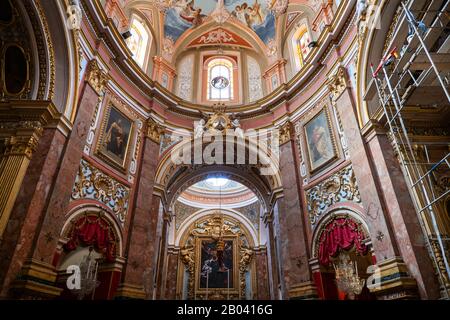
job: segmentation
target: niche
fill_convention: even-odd
[[[7,95],[18,95],[22,94],[26,87],[28,80],[28,70],[29,72],[28,60],[23,50],[19,46],[15,45],[9,45],[4,52],[4,73],[4,87]]]

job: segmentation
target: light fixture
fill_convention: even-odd
[[[336,275],[336,280],[337,286],[339,290],[346,293],[352,298],[356,295],[360,295],[365,284],[365,280],[360,278],[358,274],[357,262],[352,262],[348,254],[342,252],[339,256],[337,264],[333,263]]]
[[[122,35],[123,39],[126,40],[132,36],[132,34],[130,30],[128,30],[122,33]]]

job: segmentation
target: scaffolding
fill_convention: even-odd
[[[446,112],[450,106],[450,50],[449,23],[450,1],[417,1],[401,1],[401,9],[393,35],[388,47],[390,51],[383,58],[377,68],[372,67],[373,80],[384,115],[389,135],[397,154],[410,191],[425,238],[426,245],[439,277],[443,298],[450,299],[450,275],[449,252],[450,244],[449,233],[440,223],[443,205],[450,193],[450,189],[448,183],[443,187],[437,183],[437,173],[450,172],[450,154],[447,140],[443,152],[437,160],[435,155],[430,156],[430,150],[435,144],[428,142],[415,141],[414,136],[408,128],[408,109],[412,106],[419,106],[430,110]],[[444,119],[444,126],[450,127],[450,121]],[[401,49],[397,44],[404,40]]]

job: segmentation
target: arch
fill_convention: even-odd
[[[400,4],[400,0],[382,0],[377,8],[380,13],[380,21],[388,21],[391,23],[381,23],[379,29],[375,28],[371,28],[364,34],[358,34],[360,44],[359,48],[357,70],[357,108],[358,120],[361,128],[369,121],[372,109],[370,102],[364,100],[365,95],[372,79],[372,74],[370,70],[371,63],[378,65],[382,58],[385,41],[388,36],[389,32],[396,10]],[[373,104],[379,103],[376,96],[376,92],[374,97],[377,102]]]
[[[318,258],[318,254],[320,237],[322,233],[325,229],[334,219],[339,218],[349,218],[361,226],[366,239],[370,239],[370,235],[368,226],[366,222],[359,213],[350,208],[340,207],[326,213],[319,221],[316,228],[313,233],[312,240],[312,258]],[[365,244],[370,244],[371,242],[369,241]]]
[[[99,215],[106,220],[108,224],[112,227],[113,231],[118,242],[116,248],[116,258],[123,257],[123,235],[120,228],[115,219],[108,211],[100,207],[90,204],[88,205],[82,205],[78,206],[73,209],[67,214],[67,218],[61,230],[60,237],[60,242],[64,244],[67,241],[69,232],[70,232],[72,223],[77,220],[81,217],[86,214],[95,214]]]
[[[209,165],[177,164],[172,161],[172,154],[178,154],[184,151],[191,152],[191,159],[194,159],[194,138],[186,138],[181,142],[175,145],[164,156],[160,161],[156,173],[155,184],[158,189],[163,190],[166,195],[166,204],[170,207],[172,203],[181,192],[194,183],[202,180],[213,172],[222,174],[231,179],[239,182],[247,187],[256,194],[262,203],[265,210],[269,210],[274,195],[282,190],[282,186],[278,160],[273,154],[269,155],[259,148],[257,144],[247,138],[242,141],[238,138],[236,144],[240,147],[245,148],[246,156],[246,163],[238,166],[231,164],[215,164]],[[261,168],[256,165],[248,163],[248,154],[256,154],[260,160],[273,175],[261,175],[259,171]]]
[[[185,238],[190,226],[197,221],[202,219],[208,216],[214,215],[217,209],[211,209],[203,209],[198,211],[193,214],[188,218],[184,220],[182,224],[181,224],[174,240],[174,247],[180,247],[180,245]],[[237,211],[232,209],[221,209],[221,211],[224,215],[235,219],[242,223],[243,228],[244,226],[244,231],[247,235],[252,242],[252,247],[259,247],[259,241],[257,231],[252,224],[250,220]]]
[[[242,28],[239,23],[235,22],[231,19],[223,24],[222,28],[237,34],[246,41],[251,44],[252,48],[258,55],[261,65],[264,67],[270,65],[266,52],[267,47],[255,32],[247,28]],[[177,61],[179,56],[184,53],[191,42],[212,28],[217,26],[214,20],[208,20],[198,27],[196,28],[192,28],[184,32],[174,45],[174,51],[172,57],[172,61]],[[211,48],[205,47],[205,51]]]

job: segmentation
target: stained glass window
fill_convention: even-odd
[[[233,65],[228,59],[220,58],[216,58],[209,62],[208,67],[208,100],[233,100]]]

